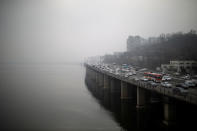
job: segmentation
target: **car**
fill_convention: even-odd
[[[170,76],[163,76],[162,79],[162,81],[166,81],[167,80],[168,81],[172,79]]]
[[[109,72],[111,73],[115,72],[114,71],[110,69]]]
[[[143,81],[148,81],[148,79],[144,77],[143,77],[139,79]]]
[[[158,85],[159,84],[152,81],[148,82],[153,86],[154,86],[154,87]]]
[[[136,72],[135,71],[131,72],[134,74],[132,75],[136,75]]]
[[[191,78],[190,75],[186,75],[182,77],[180,77],[186,80],[189,80]]]
[[[125,74],[124,77],[128,78],[130,76],[127,74]]]
[[[190,87],[187,85],[188,84],[182,83],[180,84],[182,88],[187,89]]]
[[[139,81],[139,80],[136,76],[134,79],[135,81]]]
[[[165,87],[170,88],[172,87],[172,84],[171,83],[167,83],[165,86]]]
[[[180,87],[174,87],[176,88],[172,88],[174,89],[172,90],[174,94],[181,95],[187,95],[188,94],[188,90],[186,89],[184,89]]]
[[[192,81],[196,86],[197,84],[197,79],[192,79],[189,81]]]
[[[131,76],[134,74],[131,72],[130,72],[126,75]]]
[[[120,73],[119,72],[115,72],[115,75],[120,75]]]
[[[139,67],[135,67],[136,72],[137,71],[140,71],[141,68]]]
[[[165,84],[169,83],[167,82],[161,82],[161,85],[164,86],[165,86]]]
[[[195,87],[195,84],[191,81],[185,81],[185,85],[189,86],[190,87]]]
[[[162,82],[161,85],[165,87],[170,88],[172,87],[172,84],[167,82]]]
[[[143,68],[138,71],[146,71],[147,69],[148,68]]]
[[[180,74],[181,73],[175,72],[174,75],[179,76]]]

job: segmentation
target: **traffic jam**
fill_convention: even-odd
[[[155,71],[150,70],[146,68],[141,68],[137,66],[134,66],[126,64],[119,65],[115,63],[111,64],[106,64],[102,63],[90,64],[89,62],[89,65],[112,74],[117,75],[126,79],[137,81],[141,81],[149,83],[151,86],[155,87],[159,86],[165,88],[171,89],[174,94],[179,95],[189,95],[187,94],[191,92],[197,91],[195,87],[197,86],[197,81],[196,76],[185,75],[181,75],[177,73],[171,74],[165,74],[161,72]]]

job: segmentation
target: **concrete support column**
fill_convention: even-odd
[[[92,78],[92,69],[89,69],[89,73],[91,80]]]
[[[161,95],[155,92],[151,91],[150,94],[150,103],[156,103],[161,102]]]
[[[164,118],[163,123],[168,126],[170,126],[174,124],[176,119],[176,107],[175,103],[172,102],[174,101],[169,99],[171,98],[165,97],[164,100],[164,107],[163,105],[164,109]]]
[[[94,82],[95,80],[95,72],[96,71],[92,70],[92,78]]]
[[[128,83],[129,89],[128,87],[129,91],[129,95],[131,99],[136,101],[137,95],[137,89],[135,85],[129,84]]]
[[[96,82],[96,84],[99,84],[99,73],[97,72],[95,72]]]
[[[122,81],[121,82],[121,99],[130,99],[129,93],[128,84],[126,82]]]
[[[104,74],[100,73],[98,73],[99,75],[99,86],[102,87],[103,87],[104,83]]]
[[[121,92],[120,87],[121,89],[121,84],[120,80],[118,80],[114,78],[110,78],[110,93],[120,93]]]
[[[121,81],[117,79],[113,78],[110,78],[110,91],[108,92],[110,92],[112,108],[118,107],[117,106],[118,102],[120,104],[121,89]]]
[[[118,93],[118,87],[119,85],[117,83],[118,80],[117,80],[113,78],[111,78],[110,81],[110,93]]]
[[[116,79],[112,78],[110,80],[110,93],[116,92],[115,91],[115,87],[116,85],[115,80]]]
[[[106,75],[104,75],[104,89],[110,89],[110,77]]]
[[[89,70],[90,69],[86,68],[86,76],[89,77]]]
[[[146,97],[145,90],[139,87],[137,87],[137,106],[135,107],[140,108],[144,108],[146,104]]]
[[[104,88],[103,92],[104,96],[104,102],[105,106],[110,108],[110,76],[106,75],[104,75],[104,85],[103,90]]]
[[[97,76],[97,71],[94,71],[94,77],[93,75],[94,79],[94,82],[96,82]]]
[[[96,81],[96,71],[93,70],[92,73],[93,80]]]
[[[99,74],[96,70],[95,73],[95,90],[97,93],[98,95],[99,89]]]

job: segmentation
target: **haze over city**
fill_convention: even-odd
[[[1,0],[1,35],[2,39],[1,49],[4,53],[0,56],[6,61],[49,61],[53,62],[76,61],[83,61],[85,57],[89,56],[102,55],[116,51],[126,51],[126,40],[129,35],[139,35],[146,38],[152,36],[158,36],[162,33],[169,33],[182,31],[183,32],[187,32],[192,29],[197,29],[196,0],[165,0],[161,1],[155,0],[89,0],[51,0],[31,1],[22,0],[10,1],[12,0],[5,1]]]

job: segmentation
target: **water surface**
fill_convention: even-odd
[[[175,102],[176,106],[175,111],[176,115],[173,128],[169,127],[163,125],[164,115],[163,102],[155,103],[149,103],[149,107],[144,110],[136,110],[136,100],[125,101],[120,99],[120,92],[117,94],[111,94],[107,92],[103,92],[96,90],[98,85],[93,81],[91,77],[87,77],[85,68],[80,65],[52,64],[25,64],[8,64],[6,65],[0,65],[0,118],[1,122],[0,127],[1,130],[24,131],[95,131],[121,131],[125,130],[138,131],[154,130],[165,131],[185,129],[196,129],[195,122],[193,119],[196,119],[197,115],[196,111],[197,107],[189,104],[178,101]],[[162,97],[161,93],[159,97]]]
[[[62,65],[53,64],[49,65],[1,65],[0,72],[0,104],[1,110],[0,108],[1,129],[14,130],[53,130],[57,131],[62,130],[67,131],[67,130],[71,131],[106,130],[121,130],[121,129],[117,122],[113,120],[109,112],[103,108],[87,89],[84,82],[85,74],[85,70],[83,66],[77,65]]]

